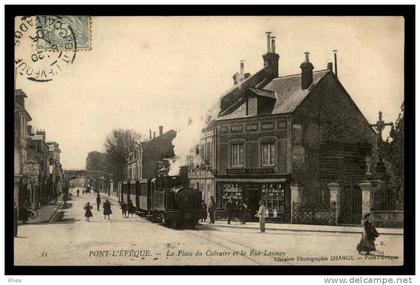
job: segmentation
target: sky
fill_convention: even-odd
[[[280,76],[300,73],[300,65],[304,59],[304,52],[309,51],[311,60],[316,70],[325,69],[328,63],[333,61],[333,50],[338,50],[338,78],[371,124],[376,122],[379,110],[383,111],[384,121],[395,121],[400,111],[404,93],[404,19],[399,17],[257,17],[93,17],[91,31],[92,49],[77,52],[75,61],[49,82],[34,82],[18,74],[15,87],[22,89],[28,96],[26,106],[32,118],[33,129],[45,129],[48,140],[58,141],[61,149],[61,163],[65,169],[80,169],[85,167],[86,157],[89,151],[105,151],[104,144],[106,136],[115,128],[133,129],[148,137],[149,129],[158,133],[158,125],[164,125],[164,131],[173,129],[183,132],[183,137],[191,136],[191,143],[198,137],[202,118],[210,107],[217,103],[221,95],[233,85],[232,75],[239,70],[240,60],[245,60],[245,72],[254,73],[263,67],[262,55],[266,52],[266,31],[271,31],[276,38],[276,52],[280,54],[279,69]],[[194,127],[186,127],[192,120]]]

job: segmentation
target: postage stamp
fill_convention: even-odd
[[[74,62],[78,51],[91,49],[91,21],[89,16],[65,16],[46,15],[42,16],[28,16],[16,17],[15,22],[15,63],[16,73],[25,77],[30,80],[40,82],[47,82],[52,80],[58,74],[62,72],[64,67]]]
[[[91,18],[88,16],[37,16],[38,20],[39,28],[42,31],[44,40],[37,42],[37,48],[46,50],[50,49],[55,50],[71,49],[84,50],[91,50]],[[71,34],[67,34],[65,26],[71,30]],[[70,36],[74,33],[75,40]]]

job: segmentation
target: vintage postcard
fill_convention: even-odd
[[[180,266],[184,265],[359,266],[402,266],[404,262],[404,45],[405,17],[295,16],[127,16],[34,15],[15,17],[14,50],[15,54],[14,117],[14,222],[13,257],[15,266]]]

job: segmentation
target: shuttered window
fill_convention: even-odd
[[[232,144],[231,147],[231,163],[232,167],[240,167],[244,166],[244,145],[242,144]]]
[[[275,163],[275,147],[274,143],[263,143],[261,148],[262,154],[261,153],[262,161],[262,165],[265,166],[273,166]]]

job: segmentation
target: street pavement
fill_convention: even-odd
[[[114,197],[110,197],[113,213],[110,220],[105,220],[101,211],[96,211],[96,195],[75,197],[55,213],[59,218],[56,222],[44,224],[29,224],[19,226],[19,237],[15,239],[15,265],[195,265],[401,265],[403,261],[403,235],[383,234],[376,240],[377,252],[371,256],[359,255],[355,248],[361,237],[360,233],[346,232],[325,232],[290,230],[270,230],[270,223],[266,233],[259,233],[258,229],[251,226],[242,227],[238,223],[225,228],[220,221],[215,226],[204,223],[193,229],[178,230],[165,227],[138,216],[123,218],[117,201]],[[85,221],[83,207],[88,200],[93,207],[93,216],[90,222]],[[101,195],[102,203],[108,197]]]

